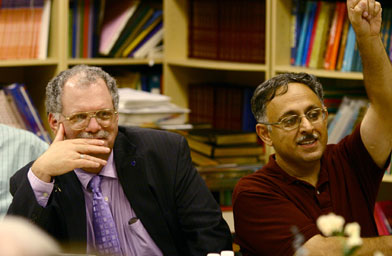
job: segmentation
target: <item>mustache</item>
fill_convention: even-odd
[[[309,133],[311,134],[306,134],[297,139],[296,143],[297,141],[297,143],[301,143],[305,141],[314,140],[318,139],[320,137],[316,134],[313,134]]]
[[[106,139],[108,138],[110,134],[109,132],[104,130],[101,130],[96,133],[84,132],[79,133],[77,136],[77,138],[95,139]]]

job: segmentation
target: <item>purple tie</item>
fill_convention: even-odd
[[[95,238],[95,243],[97,252],[101,255],[122,255],[121,249],[115,223],[108,204],[104,199],[101,190],[101,182],[102,176],[96,175],[90,180],[89,187],[93,193],[93,226]]]

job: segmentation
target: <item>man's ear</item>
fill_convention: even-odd
[[[272,146],[272,141],[270,135],[270,131],[268,130],[268,126],[264,124],[257,124],[256,127],[256,132],[257,134],[263,142],[267,145]]]
[[[48,122],[51,129],[54,134],[56,134],[59,127],[59,121],[58,121],[53,113],[49,113],[48,118]]]

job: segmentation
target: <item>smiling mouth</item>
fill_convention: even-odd
[[[316,139],[311,139],[313,140],[309,140],[298,142],[299,145],[309,145],[313,144],[318,140]]]

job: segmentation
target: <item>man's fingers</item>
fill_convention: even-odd
[[[77,144],[75,147],[75,151],[80,153],[83,154],[91,155],[92,154],[106,154],[110,153],[110,148],[108,147],[97,145],[93,145]]]
[[[64,128],[62,123],[59,123],[59,124],[56,135],[53,141],[54,142],[63,141],[64,139]]]
[[[100,165],[103,166],[107,164],[107,161],[90,155],[82,154],[80,155],[83,156],[78,158],[77,160],[79,168],[96,168],[100,166]]]

